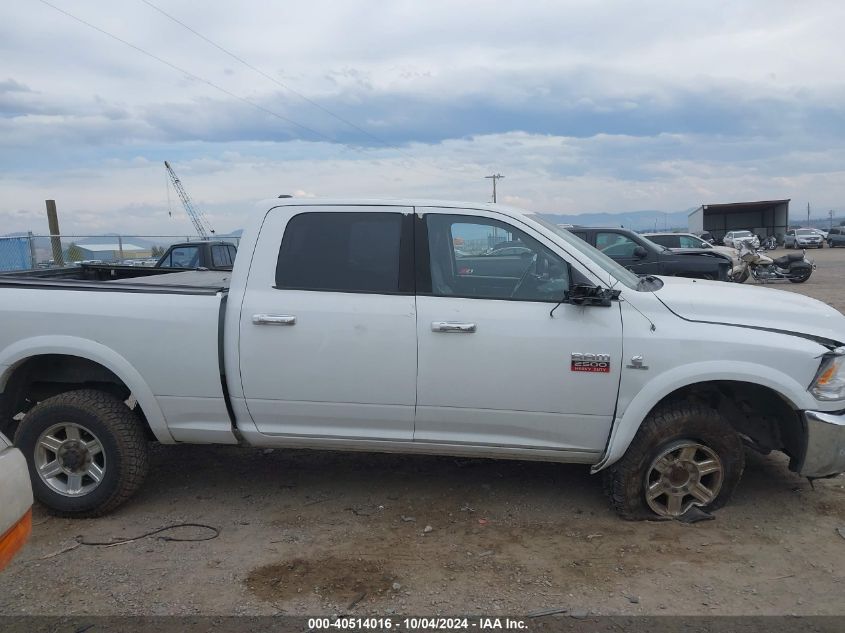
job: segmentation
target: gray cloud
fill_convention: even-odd
[[[162,7],[333,112],[386,141],[386,147],[240,65],[137,1],[103,6],[93,0],[58,1],[62,7],[230,91],[334,139],[335,144],[224,95],[36,3],[0,6],[0,49],[6,79],[0,81],[0,228],[39,215],[43,198],[62,193],[80,226],[125,222],[140,226],[171,223],[161,212],[161,159],[177,160],[208,207],[238,223],[249,199],[296,189],[323,195],[418,195],[476,199],[487,196],[482,174],[491,169],[507,170],[505,194],[537,211],[679,209],[701,201],[757,196],[803,197],[831,207],[842,201],[842,150],[845,133],[845,86],[842,81],[839,25],[845,20],[845,4],[821,0],[809,11],[784,0],[700,5],[665,1],[650,3],[497,3],[495,10],[441,0],[418,3],[349,2],[267,3],[234,12],[230,3],[208,2],[200,13],[189,0],[162,0]]]

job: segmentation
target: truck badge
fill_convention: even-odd
[[[650,368],[643,364],[643,356],[639,355],[636,355],[631,358],[631,364],[625,366],[629,369],[647,370]]]
[[[580,353],[571,353],[571,371],[598,373],[610,373],[610,355],[606,354]]]

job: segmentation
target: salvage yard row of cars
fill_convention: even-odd
[[[245,230],[232,270],[143,271],[135,277],[92,279],[82,266],[45,275],[0,277],[0,430],[13,437],[26,462],[36,498],[52,512],[73,517],[101,516],[126,502],[142,485],[149,463],[149,441],[448,455],[579,463],[602,475],[611,505],[624,519],[679,518],[690,512],[710,512],[727,504],[743,473],[746,448],[786,453],[791,471],[815,479],[845,472],[845,317],[832,307],[799,294],[722,282],[730,262],[712,249],[668,257],[661,247],[623,229],[580,229],[584,238],[508,206],[451,202],[283,199],[268,203]],[[649,273],[637,276],[607,253],[665,267],[677,260],[713,265],[696,279]],[[178,350],[179,362],[167,363],[162,350]]]

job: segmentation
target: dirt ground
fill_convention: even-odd
[[[548,608],[567,608],[571,614],[845,614],[845,539],[836,530],[845,527],[845,476],[810,484],[788,471],[784,456],[749,454],[746,472],[733,502],[711,521],[690,525],[668,522],[625,523],[612,513],[602,493],[601,482],[583,467],[540,463],[191,446],[155,446],[149,480],[136,497],[112,515],[96,520],[54,519],[37,507],[32,542],[0,577],[0,615],[161,614],[524,614]],[[845,312],[845,249],[811,252],[820,267],[805,285],[780,284],[776,287],[817,297]],[[113,547],[75,546],[77,534],[92,542],[131,537],[175,522],[207,523],[221,530],[218,538],[201,542],[177,542],[148,538]],[[208,531],[183,527],[170,536],[208,535]]]

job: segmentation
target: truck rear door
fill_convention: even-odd
[[[413,209],[406,207],[378,206],[374,207],[286,206],[271,209],[262,227],[256,247],[240,317],[240,373],[247,407],[259,431],[266,434],[363,439],[412,440],[416,389],[417,351],[413,264]]]

